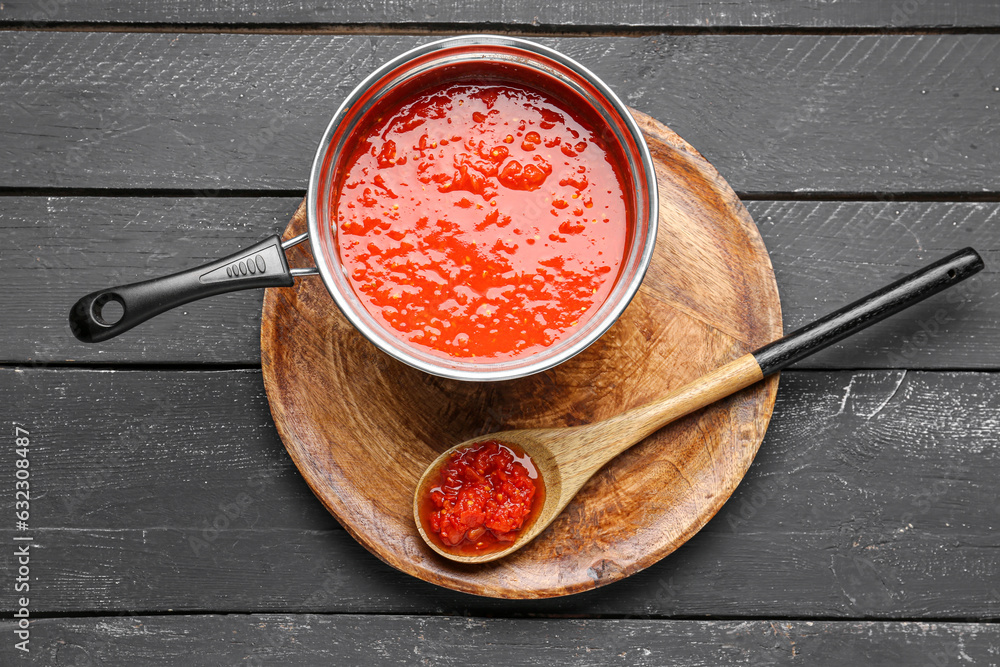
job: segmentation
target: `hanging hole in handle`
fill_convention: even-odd
[[[91,315],[93,319],[103,326],[111,326],[117,323],[124,317],[125,311],[125,306],[124,301],[118,294],[112,293],[102,295],[94,300],[91,309]]]
[[[953,269],[948,270],[947,275],[950,280],[954,280],[958,275],[957,270],[953,268]]]

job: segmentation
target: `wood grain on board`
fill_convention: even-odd
[[[6,234],[2,252],[8,288],[0,294],[5,321],[0,331],[0,362],[31,364],[69,361],[112,364],[228,364],[258,366],[261,291],[230,294],[190,304],[164,314],[115,339],[99,345],[85,345],[68,334],[66,319],[69,307],[82,295],[103,287],[158,277],[223,256],[282,230],[302,198],[194,198],[10,197],[0,200],[0,222]],[[798,364],[798,368],[1000,368],[1000,210],[998,203],[898,202],[808,202],[750,201],[746,204],[757,225],[774,265],[786,331],[790,331],[967,244],[976,248],[984,255],[987,269],[972,281],[910,309]]]
[[[488,667],[496,664],[501,654],[507,663],[529,666],[565,665],[570,666],[661,665],[666,667],[701,665],[761,666],[798,661],[819,667],[838,667],[845,664],[914,665],[987,665],[994,662],[1000,627],[962,623],[908,623],[860,621],[736,621],[617,619],[480,619],[390,616],[261,614],[257,615],[138,616],[47,619],[33,622],[32,653],[20,656],[9,641],[0,646],[0,657],[8,663],[57,667],[86,664],[120,664],[212,666],[223,664],[342,665],[456,664]],[[12,635],[14,621],[0,621],[0,632]]]
[[[663,121],[704,154],[738,192],[759,196],[775,193],[856,193],[878,199],[893,193],[995,193],[1000,191],[1000,34],[949,35],[765,35],[548,38],[537,40],[566,53],[606,80],[626,103]],[[357,35],[323,36],[8,31],[0,34],[0,188],[185,189],[209,194],[233,190],[304,191],[313,154],[330,118],[351,89],[384,61],[434,37]]]
[[[229,25],[265,26],[275,29],[317,29],[326,26],[361,27],[370,26],[380,30],[468,29],[472,27],[511,30],[563,30],[576,31],[646,29],[679,27],[705,30],[739,28],[841,29],[846,28],[976,28],[1000,26],[1000,12],[991,0],[950,0],[883,3],[847,2],[816,4],[770,0],[747,0],[718,7],[694,0],[560,0],[544,3],[504,0],[483,3],[472,0],[441,0],[431,3],[388,1],[343,0],[333,5],[291,0],[251,0],[237,4],[224,1],[85,0],[41,2],[34,0],[6,0],[0,8],[0,23],[26,22],[42,28],[70,22],[105,24],[170,24],[178,28],[190,25],[211,25],[223,28]]]
[[[716,170],[667,126],[636,112],[655,164],[660,203],[656,249],[639,292],[616,324],[586,351],[550,370],[516,380],[492,383],[447,381],[413,369],[379,352],[336,310],[322,282],[306,281],[265,295],[260,339],[264,380],[276,425],[290,455],[317,496],[359,542],[389,564],[432,583],[491,597],[534,598],[569,594],[614,582],[656,562],[685,542],[714,515],[736,487],[751,462],[769,421],[778,380],[775,375],[669,425],[616,458],[589,480],[549,527],[522,549],[499,560],[475,565],[450,561],[434,552],[419,535],[413,519],[413,493],[423,471],[445,449],[479,435],[482,422],[498,410],[508,411],[503,429],[577,425],[604,419],[654,400],[781,335],[780,305],[770,261],[750,215]],[[305,201],[284,233],[290,239],[306,230]],[[313,264],[305,245],[289,251],[290,266]]]

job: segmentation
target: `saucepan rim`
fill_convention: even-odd
[[[360,82],[342,103],[328,125],[312,163],[307,197],[308,237],[318,272],[329,294],[348,321],[375,346],[399,361],[433,375],[465,381],[496,381],[518,378],[546,370],[580,353],[606,332],[618,319],[637,292],[651,260],[656,238],[658,213],[657,189],[652,158],[638,124],[615,93],[586,67],[555,50],[524,39],[491,35],[470,35],[439,40],[416,47],[385,63]],[[608,125],[623,143],[635,197],[635,224],[617,284],[608,298],[587,324],[546,350],[510,360],[485,363],[436,356],[406,343],[376,321],[354,294],[339,259],[334,235],[336,226],[330,224],[330,191],[338,162],[351,130],[343,131],[344,123],[357,122],[380,95],[430,67],[483,59],[507,61],[530,66],[573,86],[578,94],[590,95],[603,114],[613,114]]]

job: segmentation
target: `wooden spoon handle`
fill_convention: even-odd
[[[605,421],[595,435],[607,439],[608,446],[604,453],[608,460],[672,421],[712,403],[754,383],[777,371],[973,275],[984,268],[984,261],[973,248],[965,248],[907,276],[857,301],[759,349],[734,360],[680,388],[663,398]]]
[[[763,374],[753,354],[745,354],[677,389],[662,398],[638,407],[605,421],[602,436],[615,443],[616,454],[648,436],[672,421],[713,403],[761,380]]]

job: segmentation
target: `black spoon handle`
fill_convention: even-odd
[[[760,348],[752,353],[764,376],[782,369],[879,321],[968,278],[984,268],[984,261],[973,248],[969,247],[950,255],[794,332]]]

